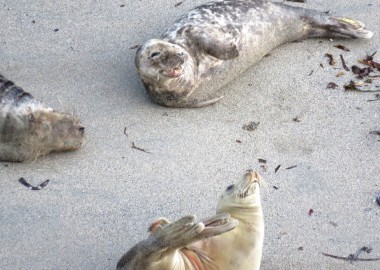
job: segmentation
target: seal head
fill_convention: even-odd
[[[27,161],[33,161],[38,157],[54,151],[68,151],[80,148],[85,139],[84,128],[80,123],[78,117],[68,113],[58,112],[34,99],[32,95],[26,92],[4,77],[0,75],[0,161],[12,161],[16,162]]]
[[[171,104],[181,103],[181,101],[187,98],[192,92],[197,80],[197,70],[193,59],[189,53],[181,46],[163,40],[151,39],[138,49],[135,60],[135,64],[136,66],[142,81],[151,97],[158,103],[167,102]]]

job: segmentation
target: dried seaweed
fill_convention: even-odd
[[[375,97],[375,99],[367,100],[367,102],[371,102],[380,100],[380,94],[376,94]]]
[[[306,3],[308,1],[306,0],[284,0],[290,2],[302,3]]]
[[[132,142],[132,144],[131,148],[134,149],[147,153],[150,154],[152,153],[142,148],[138,147],[133,143],[135,142]]]
[[[365,85],[365,82],[361,81],[354,82],[352,79],[349,83],[344,85],[344,89],[347,91],[352,91],[369,92],[375,92],[380,91],[380,89],[364,89],[358,88]]]
[[[49,179],[43,182],[39,185],[35,187],[36,186],[33,186],[26,181],[22,176],[18,181],[23,185],[27,187],[28,189],[33,190],[40,190],[44,188],[48,184],[50,180]]]
[[[340,58],[342,63],[343,68],[347,71],[350,71],[349,67],[347,66],[342,54],[340,54]]]
[[[351,70],[354,74],[358,75],[358,77],[362,79],[364,76],[368,76],[372,71],[373,73],[373,68],[371,67],[361,68],[355,65],[354,64],[351,68]]]
[[[341,260],[348,261],[351,263],[353,263],[355,261],[379,261],[380,259],[380,258],[367,258],[369,259],[362,258],[364,259],[358,257],[362,252],[371,253],[372,249],[373,248],[371,248],[364,246],[363,247],[356,251],[355,254],[351,254],[345,257],[343,256],[338,256],[326,253],[321,253],[325,256]]]
[[[176,2],[175,7],[176,7],[180,6],[183,2],[182,1],[177,3]]]
[[[336,63],[332,54],[328,53],[326,53],[325,56],[326,57],[328,58],[328,63],[331,65],[335,65]]]
[[[298,123],[301,122],[300,118],[301,117],[297,116],[296,117],[291,120]]]
[[[329,82],[331,83],[328,83],[327,88],[330,89],[335,89],[339,86],[335,83],[333,82]]]
[[[376,53],[376,52],[371,55],[367,55],[365,59],[358,60],[358,62],[376,69],[380,70],[380,63],[373,61],[374,56]]]
[[[350,52],[349,51],[351,50],[346,47],[340,44],[337,45],[334,45],[334,47],[335,47],[344,51]]]
[[[276,174],[279,169],[280,169],[281,165],[279,165],[275,168],[275,172]]]
[[[249,131],[253,131],[256,130],[260,123],[261,122],[255,122],[253,121],[247,124],[244,124],[242,128],[245,130]]]

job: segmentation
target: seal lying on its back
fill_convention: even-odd
[[[264,223],[259,186],[260,176],[254,172],[248,172],[245,178],[241,181],[228,187],[220,197],[216,209],[217,215],[201,222],[195,222],[195,216],[186,216],[172,223],[163,218],[159,219],[150,226],[151,236],[132,247],[119,261],[117,265],[117,270],[228,270],[259,270],[261,261],[264,233]]]
[[[229,1],[212,2],[198,7],[185,14],[178,20],[162,35],[161,39],[151,39],[139,48],[136,54],[135,64],[146,90],[154,101],[162,105],[172,107],[200,107],[214,103],[223,97],[198,99],[191,96],[196,89],[198,94],[212,93],[236,77],[278,45],[297,40],[313,37],[371,38],[373,33],[364,29],[364,24],[358,21],[342,17],[332,17],[323,12],[291,6],[283,4],[258,0],[235,0]]]
[[[47,154],[53,151],[62,151],[78,149],[82,144],[85,138],[84,133],[84,127],[80,125],[79,119],[70,114],[55,111],[51,108],[45,106],[12,82],[0,75],[0,161],[10,161],[17,162],[34,160],[39,156]]]

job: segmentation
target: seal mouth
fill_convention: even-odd
[[[182,75],[183,73],[183,68],[180,66],[174,68],[173,69],[167,70],[162,70],[161,73],[166,77],[172,78],[176,78]]]

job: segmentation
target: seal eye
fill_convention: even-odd
[[[161,52],[155,52],[151,54],[150,57],[151,58],[153,58],[161,54],[159,53]]]
[[[227,192],[233,191],[232,190],[234,187],[233,183],[232,185],[228,186],[226,189]]]

